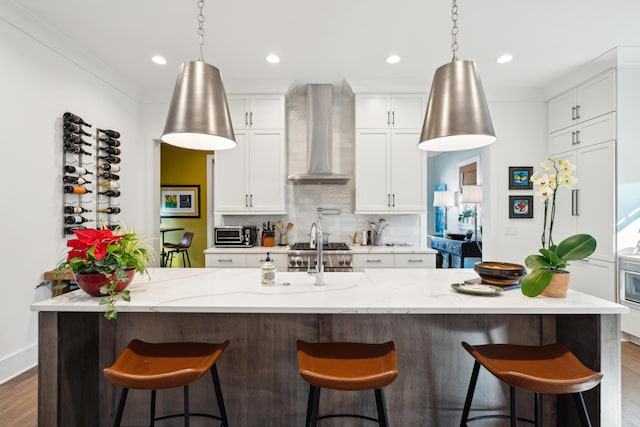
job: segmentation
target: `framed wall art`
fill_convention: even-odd
[[[161,185],[161,217],[166,218],[200,218],[200,207],[199,203],[200,195],[200,185]]]
[[[516,190],[533,189],[533,184],[530,180],[532,174],[533,176],[533,167],[509,167],[509,190]]]
[[[533,218],[533,196],[523,195],[519,195],[515,196],[509,196],[509,218]]]

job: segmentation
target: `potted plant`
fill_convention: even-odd
[[[65,260],[61,261],[56,269],[60,272],[72,270],[79,286],[86,292],[93,296],[101,296],[100,305],[106,305],[105,319],[117,319],[118,314],[114,306],[119,298],[125,301],[130,301],[130,291],[125,289],[132,280],[136,272],[148,274],[147,267],[153,263],[153,249],[141,240],[133,230],[129,230],[124,227],[117,227],[114,232],[109,229],[85,229],[75,230],[76,239],[71,239],[66,243],[70,249]]]
[[[533,174],[530,179],[534,184],[536,196],[544,203],[544,221],[539,254],[526,256],[525,264],[530,270],[529,274],[521,280],[521,292],[527,296],[534,297],[542,294],[547,296],[562,297],[566,296],[570,273],[564,269],[569,265],[569,261],[580,260],[589,256],[596,250],[596,241],[590,234],[578,234],[567,237],[558,244],[554,244],[552,232],[554,224],[557,192],[560,187],[572,188],[578,180],[572,175],[576,167],[565,160],[555,160],[548,157],[540,164],[546,173],[539,177],[537,173]]]

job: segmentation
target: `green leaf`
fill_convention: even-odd
[[[550,250],[542,248],[543,249],[539,249],[539,252],[547,259],[549,264],[552,266],[556,266],[563,263],[563,262],[555,253]]]
[[[569,237],[560,242],[557,251],[557,255],[565,261],[576,260],[581,260],[591,255],[595,251],[597,244],[595,239],[591,235],[585,234],[577,234]]]
[[[548,260],[544,257],[540,255],[529,255],[525,260],[525,265],[531,269],[534,269],[547,268],[550,266]]]
[[[521,291],[525,296],[534,297],[539,295],[548,286],[552,279],[554,273],[552,270],[542,269],[536,269],[538,270],[533,270],[521,280]]]

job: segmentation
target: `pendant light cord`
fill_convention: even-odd
[[[459,30],[457,25],[458,15],[458,8],[456,0],[452,0],[452,4],[451,17],[453,25],[451,32],[452,41],[451,42],[451,48],[453,56],[452,61],[458,60],[457,53],[458,48],[457,35]]]
[[[198,3],[199,12],[198,19],[198,31],[197,29],[200,54],[199,61],[204,61],[203,56],[204,32],[204,17],[203,12],[204,4],[204,0],[199,0]]]

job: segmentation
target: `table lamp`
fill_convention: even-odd
[[[447,229],[447,208],[455,206],[455,191],[434,191],[434,199],[433,206],[442,208],[444,209],[443,224],[443,236]]]
[[[474,241],[477,241],[477,204],[482,203],[482,186],[474,185],[469,185],[465,186],[462,186],[461,195],[461,203],[466,203],[474,205]]]

